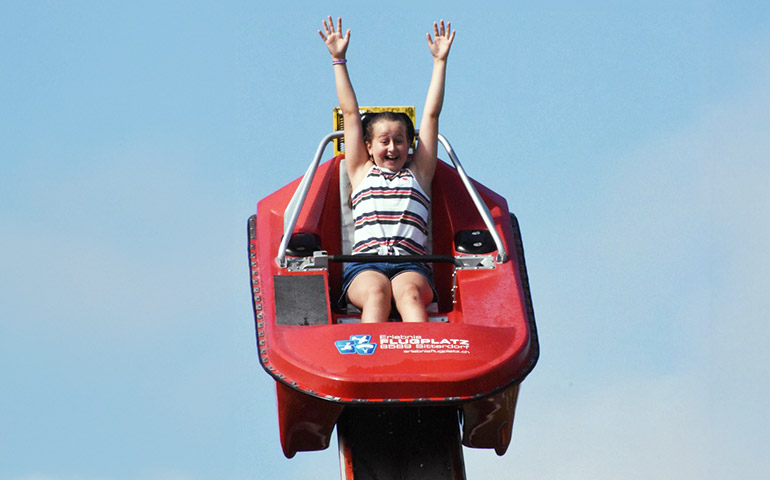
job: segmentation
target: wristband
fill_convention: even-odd
[[[335,65],[343,65],[347,63],[347,59],[339,59],[337,60],[333,60],[332,64]]]

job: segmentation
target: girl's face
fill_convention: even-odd
[[[398,171],[406,165],[408,157],[408,151],[410,146],[406,132],[406,128],[401,122],[389,120],[381,120],[372,125],[372,135],[371,141],[366,144],[370,156],[376,165],[392,171]]]

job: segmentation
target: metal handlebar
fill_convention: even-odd
[[[282,239],[280,244],[276,261],[281,268],[286,268],[286,252],[292,234],[295,227],[303,204],[305,200],[314,176],[321,159],[326,146],[333,140],[344,136],[344,131],[338,131],[327,135],[323,138],[318,147],[314,158],[307,170],[290,201],[284,213],[284,230]]]
[[[498,251],[497,258],[497,263],[504,263],[508,257],[503,243],[494,225],[491,213],[473,185],[448,141],[443,135],[439,133],[437,138],[446,151],[473,201],[484,223],[492,237]]]
[[[286,268],[286,251],[314,176],[327,145],[333,140],[344,136],[344,131],[336,131],[325,136],[319,144],[314,158],[288,204],[284,214],[284,228],[283,237],[279,246],[276,262],[282,268]],[[496,246],[498,253],[496,259],[498,263],[504,263],[508,257],[501,238],[495,228],[491,213],[483,201],[464,170],[450,144],[442,134],[438,134],[438,140],[444,147],[476,207]],[[420,131],[415,131],[416,136]]]

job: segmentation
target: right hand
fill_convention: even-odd
[[[345,59],[346,52],[350,37],[350,29],[346,31],[345,36],[342,35],[342,22],[341,17],[338,17],[336,30],[331,16],[328,16],[328,19],[323,19],[323,31],[319,30],[318,33],[324,41],[333,59],[336,60]]]

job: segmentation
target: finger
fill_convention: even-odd
[[[326,35],[328,35],[330,34],[326,19],[325,18],[322,22]]]
[[[445,34],[445,28],[444,21],[442,18],[440,21],[440,33],[443,37]]]
[[[321,38],[322,38],[325,42],[327,37],[320,31],[322,30],[318,30],[318,32]]]
[[[334,33],[334,25],[333,20],[330,14],[328,17],[328,21],[329,27],[332,33]]]
[[[447,22],[446,27],[446,34],[449,38],[450,35],[451,29],[451,22]]]
[[[342,32],[342,22],[341,17],[338,17],[337,30],[341,35]]]
[[[350,29],[347,29],[346,32],[345,37],[345,41],[349,41],[350,35]]]
[[[433,43],[432,38],[430,34],[431,33],[426,33],[427,40],[429,47],[433,48]]]
[[[438,37],[439,33],[438,29],[438,25],[437,22],[434,22],[434,36],[437,37]]]

